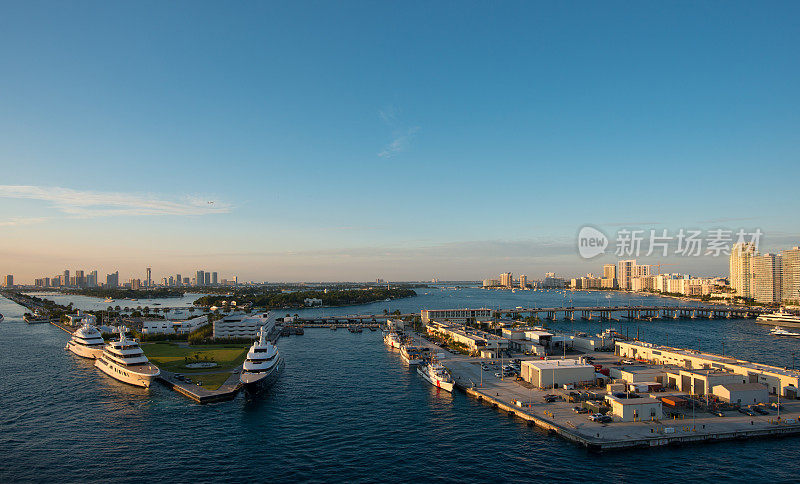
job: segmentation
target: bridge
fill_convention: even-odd
[[[654,305],[650,306],[595,306],[573,307],[529,308],[501,309],[497,311],[504,314],[526,315],[553,321],[560,319],[574,321],[577,317],[584,320],[609,320],[615,317],[636,320],[671,319],[697,319],[734,318],[741,319],[756,318],[766,310],[759,308],[703,306],[663,306]]]

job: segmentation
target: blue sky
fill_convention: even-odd
[[[582,261],[575,253],[575,233],[589,223],[611,234],[619,228],[762,228],[767,246],[786,247],[800,243],[797,179],[800,108],[800,7],[794,2],[502,2],[242,2],[235,5],[200,2],[4,2],[0,19],[0,242],[0,271],[24,279],[79,267],[138,274],[148,264],[158,275],[205,268],[254,280],[478,279],[505,270],[537,277],[549,269],[569,275],[594,270],[605,260]],[[695,273],[725,273],[726,260],[678,260],[678,268]]]

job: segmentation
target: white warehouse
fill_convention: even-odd
[[[579,359],[553,359],[551,360],[537,360],[523,361],[521,364],[521,377],[525,380],[540,388],[549,388],[555,386],[583,383],[590,383],[595,381],[595,367]]]

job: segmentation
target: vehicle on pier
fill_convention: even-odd
[[[107,344],[100,358],[96,361],[95,366],[108,375],[122,382],[136,386],[148,388],[160,374],[160,370],[149,361],[135,339],[128,339],[125,334],[127,328],[119,327],[120,337],[118,341],[112,341]]]
[[[283,359],[276,346],[271,343],[268,338],[268,331],[262,326],[258,333],[258,339],[250,348],[241,369],[240,378],[240,382],[247,393],[252,395],[257,394],[263,391],[273,384],[278,378],[285,365]]]
[[[104,350],[105,342],[99,330],[94,326],[84,322],[72,335],[65,348],[80,357],[91,359],[98,359],[102,357]]]

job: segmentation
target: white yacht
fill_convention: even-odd
[[[800,333],[792,332],[783,329],[778,326],[774,327],[769,333],[775,336],[796,337],[800,337]]]
[[[760,315],[755,321],[762,324],[779,324],[785,326],[789,326],[800,327],[800,316],[787,312],[783,308],[773,313]]]
[[[136,340],[126,338],[125,333],[126,328],[119,327],[120,339],[117,341],[112,341],[106,344],[102,356],[96,361],[95,366],[108,375],[120,381],[136,386],[148,388],[154,379],[160,375],[160,370],[154,365],[150,363]]]
[[[399,349],[402,345],[400,337],[396,332],[388,332],[384,334],[384,340],[385,344],[391,348],[395,349]]]
[[[432,361],[426,364],[422,365],[417,368],[417,372],[425,379],[433,385],[452,393],[454,382],[449,372],[444,366],[437,362]]]
[[[240,376],[240,381],[244,388],[249,393],[257,393],[267,388],[276,381],[280,373],[284,367],[284,361],[277,348],[268,339],[268,330],[263,327],[258,331],[258,339],[250,348],[243,364]]]
[[[422,358],[421,349],[417,347],[408,345],[401,345],[400,352],[401,357],[404,362],[410,365],[417,365],[422,363]]]
[[[66,349],[83,358],[96,359],[100,358],[103,354],[105,343],[100,332],[95,326],[85,323],[78,328],[72,335],[65,348]]]

